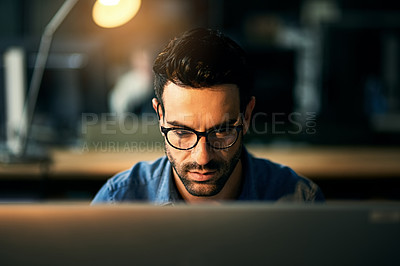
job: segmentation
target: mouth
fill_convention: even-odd
[[[215,176],[216,172],[217,171],[189,171],[188,174],[191,180],[198,182],[205,182],[210,180]]]

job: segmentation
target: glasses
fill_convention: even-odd
[[[192,129],[184,128],[166,128],[161,126],[161,130],[170,145],[176,149],[183,150],[189,150],[195,147],[199,141],[201,137],[206,137],[206,143],[211,147],[215,149],[226,149],[234,145],[238,139],[239,133],[243,128],[243,125],[239,125],[235,126],[226,127],[218,129],[212,129],[208,131],[204,132],[199,132]]]

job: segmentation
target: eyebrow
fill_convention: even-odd
[[[215,125],[212,127],[206,130],[206,132],[214,128],[218,128],[223,126],[226,125],[233,125],[236,121],[237,123],[238,119],[231,119],[226,121],[225,121],[219,124]],[[194,130],[196,131],[196,130],[188,126],[183,124],[178,121],[166,121],[166,123],[170,124],[170,125],[178,127],[183,128]]]

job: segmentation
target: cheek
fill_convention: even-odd
[[[232,149],[222,151],[221,153],[220,151],[219,159],[225,161],[229,161],[232,157],[236,151],[238,149],[235,147],[230,148]]]
[[[187,160],[188,160],[188,156],[190,160],[190,155],[191,153],[189,152],[178,150],[169,146],[167,144],[165,148],[169,156],[172,157],[172,158],[178,166]]]
[[[241,139],[239,136],[239,138],[235,144],[230,148],[226,150],[223,150],[220,155],[222,159],[226,161],[230,161],[238,152],[241,148],[242,142],[241,144]]]

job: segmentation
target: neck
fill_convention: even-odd
[[[216,202],[234,200],[238,198],[240,194],[242,182],[242,164],[240,159],[235,168],[222,190],[217,194],[213,196],[207,197],[202,197],[194,196],[188,192],[175,171],[175,169],[173,169],[174,180],[176,184],[178,190],[182,197],[186,202],[193,203]]]

